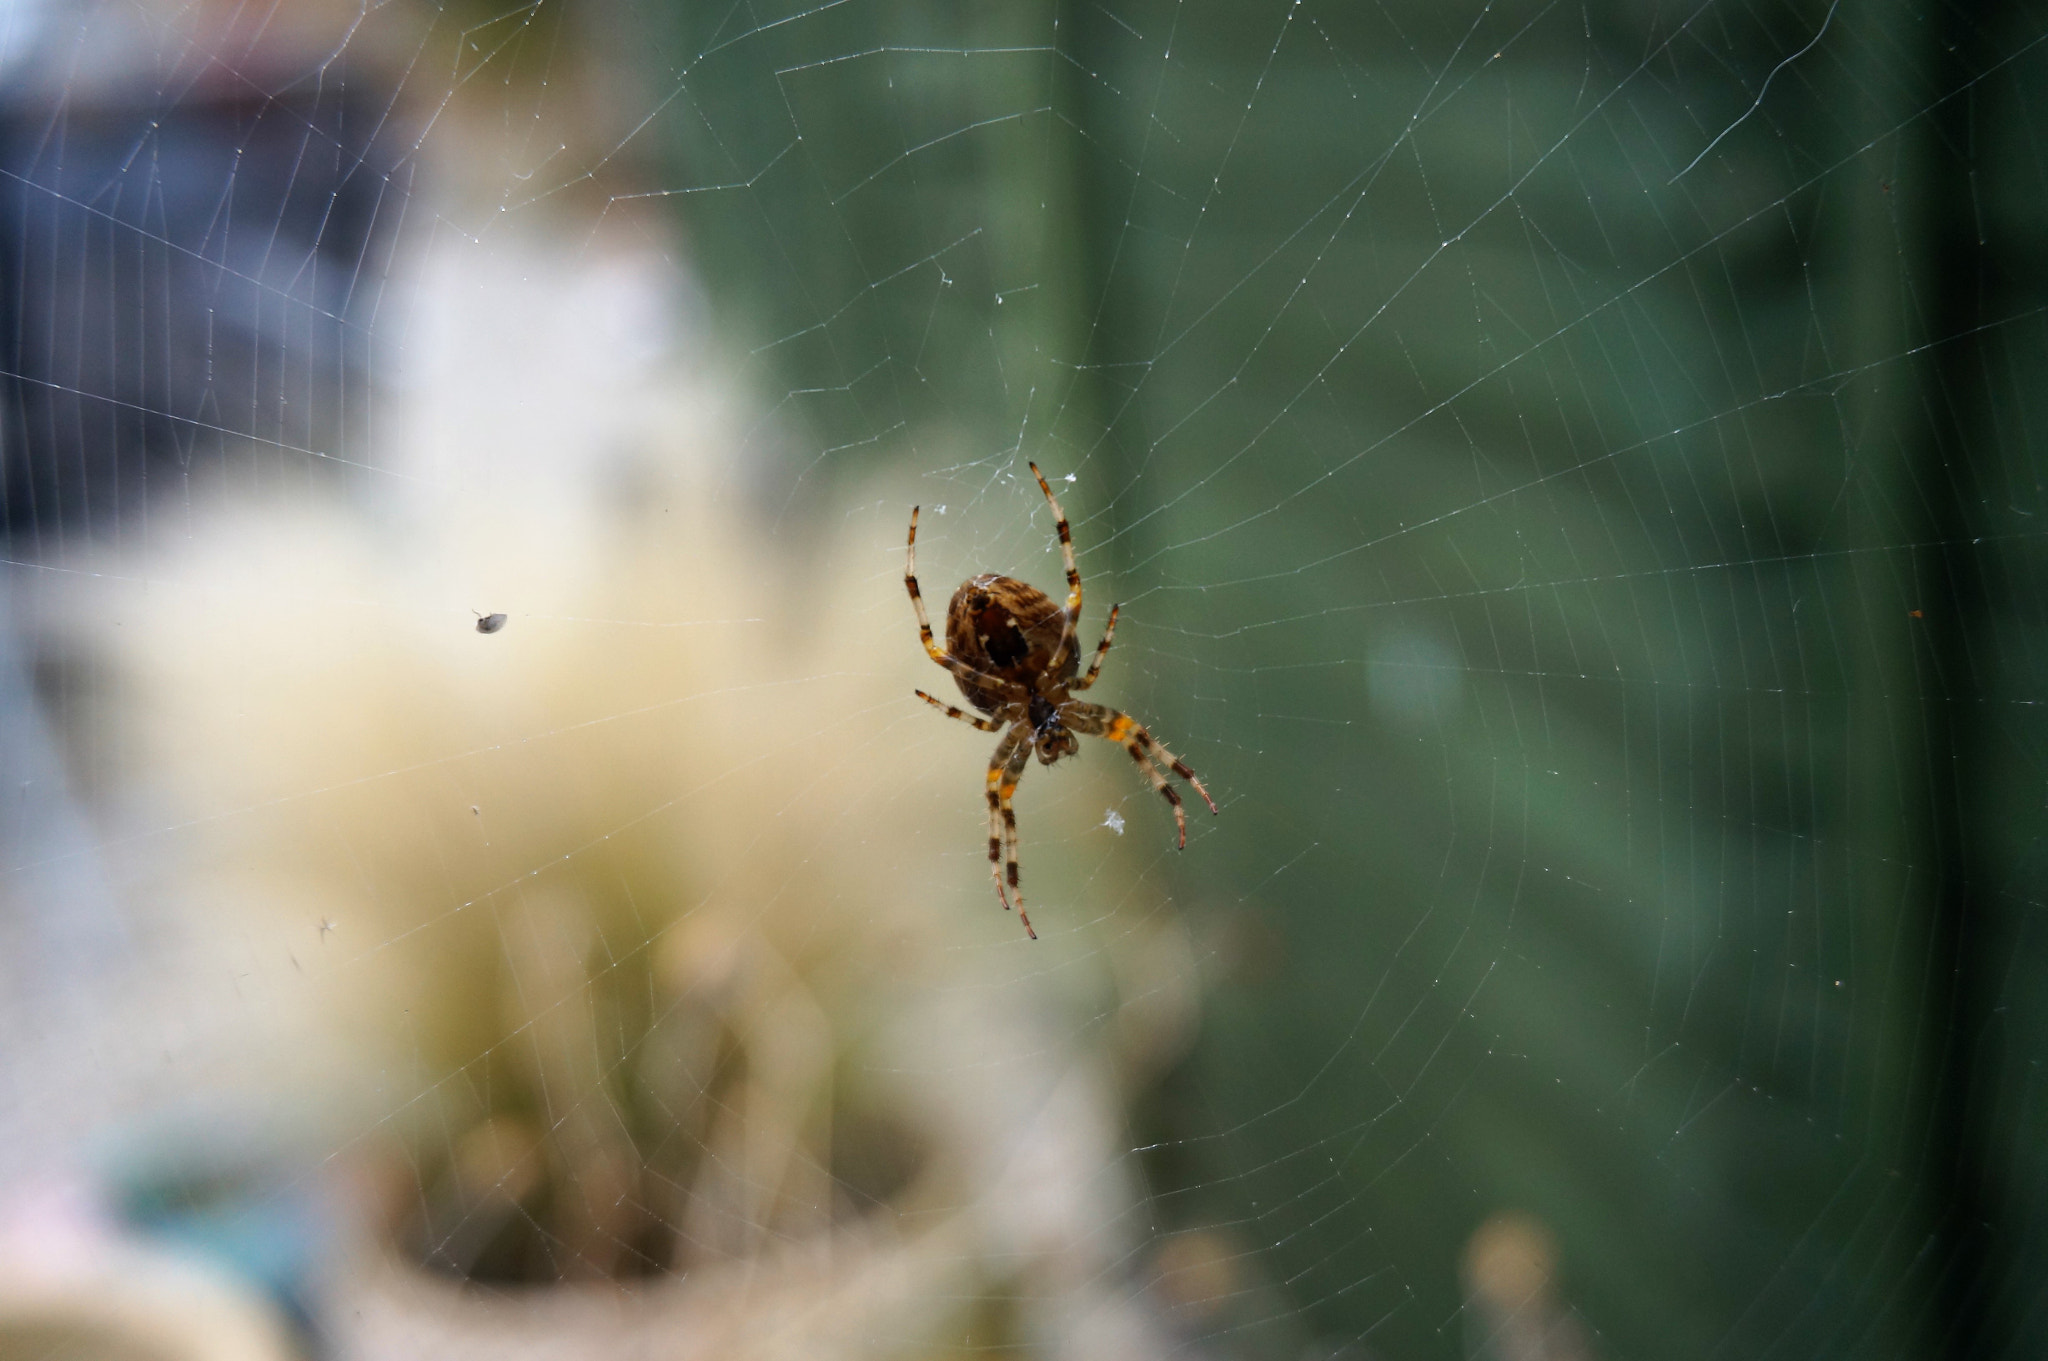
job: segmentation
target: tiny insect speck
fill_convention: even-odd
[[[1111,829],[1120,836],[1124,831],[1125,821],[1122,815],[1114,809],[1107,809],[1102,825]]]
[[[482,634],[492,634],[503,628],[507,621],[507,615],[503,613],[493,613],[488,615],[479,617],[476,622],[476,631]]]

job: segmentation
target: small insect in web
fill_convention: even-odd
[[[486,615],[480,615],[476,621],[476,631],[482,634],[490,634],[501,630],[507,622],[507,615],[503,612]]]
[[[1075,629],[1080,619],[1083,595],[1068,523],[1043,474],[1029,465],[1054,515],[1069,591],[1064,609],[1030,584],[997,573],[973,576],[958,587],[947,608],[945,648],[937,645],[916,577],[915,548],[919,508],[912,508],[904,578],[917,615],[921,639],[930,659],[950,671],[970,704],[991,717],[977,717],[919,690],[914,693],[934,707],[985,732],[1002,732],[986,775],[991,870],[1003,907],[1014,906],[1029,937],[1036,940],[1021,894],[1013,794],[1030,755],[1047,765],[1080,750],[1076,734],[1097,736],[1125,747],[1150,783],[1172,806],[1180,848],[1186,847],[1186,819],[1181,797],[1165,776],[1168,769],[1186,781],[1214,814],[1219,810],[1192,769],[1159,744],[1143,726],[1121,711],[1072,698],[1095,683],[1113,638],[1120,605],[1113,605],[1090,668],[1079,679]]]

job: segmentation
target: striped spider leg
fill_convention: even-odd
[[[932,660],[951,671],[964,688],[970,683],[1003,691],[1020,691],[1024,688],[1009,680],[986,673],[961,660],[938,646],[925,608],[916,574],[915,547],[920,507],[914,505],[909,528],[906,556],[905,583],[916,613],[922,643]],[[949,616],[949,644],[952,640],[951,621]]]
[[[1034,462],[1028,462],[1028,466],[1046,499],[1054,517],[1069,593],[1062,617],[1062,630],[1059,644],[1047,669],[1056,676],[1071,663],[1074,630],[1079,621],[1083,600],[1082,584],[1077,566],[1068,522],[1045,477]]]
[[[1153,786],[1171,804],[1178,831],[1178,848],[1186,848],[1186,820],[1181,798],[1160,769],[1165,767],[1188,782],[1214,815],[1220,811],[1193,770],[1154,739],[1145,727],[1118,710],[1082,701],[1071,701],[1062,708],[1067,725],[1073,731],[1102,738],[1125,747]]]
[[[989,813],[989,858],[999,897],[1007,910],[1013,897],[1019,918],[1031,939],[1037,939],[1024,906],[1017,853],[1017,832],[1014,811],[1011,801],[1022,770],[1030,754],[1030,725],[1020,718],[1010,723],[990,762],[987,774],[987,798]],[[945,714],[985,732],[1005,731],[1004,723],[972,716],[956,706],[948,705],[919,689],[913,693]],[[1004,879],[1006,871],[1009,884],[1006,894]]]

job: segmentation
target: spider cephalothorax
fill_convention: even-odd
[[[1025,930],[1035,939],[1021,896],[1012,794],[1031,754],[1046,766],[1079,751],[1078,734],[1099,736],[1123,746],[1174,810],[1180,847],[1186,844],[1185,815],[1180,797],[1162,772],[1168,768],[1188,782],[1214,814],[1216,806],[1195,774],[1125,713],[1070,697],[1094,684],[1113,638],[1120,605],[1112,606],[1104,635],[1086,674],[1076,679],[1078,656],[1073,643],[1082,605],[1082,589],[1067,522],[1042,473],[1030,466],[1053,512],[1070,591],[1064,609],[1030,584],[1006,576],[984,573],[962,583],[947,606],[945,649],[938,647],[916,579],[915,552],[918,508],[913,507],[906,560],[906,585],[917,614],[922,642],[933,660],[950,670],[970,704],[992,717],[978,718],[918,690],[920,698],[984,731],[1004,733],[988,768],[987,790],[990,824],[989,857],[1001,901],[1007,909],[1012,895]]]
[[[1044,696],[1034,694],[1028,702],[1026,718],[1033,730],[1033,746],[1040,763],[1050,765],[1064,755],[1078,755],[1079,741],[1062,721],[1059,709]]]

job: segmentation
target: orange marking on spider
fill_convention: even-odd
[[[1002,907],[1014,907],[1030,938],[1036,940],[1021,893],[1016,821],[1011,802],[1021,774],[1032,755],[1047,766],[1079,751],[1078,735],[1096,736],[1125,747],[1151,784],[1172,806],[1179,847],[1186,847],[1186,820],[1182,801],[1161,767],[1184,779],[1214,814],[1220,810],[1192,769],[1157,742],[1141,724],[1121,711],[1073,698],[1094,685],[1114,636],[1121,605],[1112,606],[1101,642],[1085,675],[1079,675],[1075,638],[1084,594],[1068,522],[1044,474],[1031,462],[1030,468],[1052,512],[1070,594],[1064,607],[1025,582],[998,574],[980,574],[962,582],[948,603],[943,649],[934,635],[916,577],[916,542],[919,508],[913,507],[907,544],[905,579],[928,656],[951,673],[970,704],[989,717],[979,718],[919,690],[914,693],[942,712],[987,732],[1003,732],[987,770],[991,871]]]

